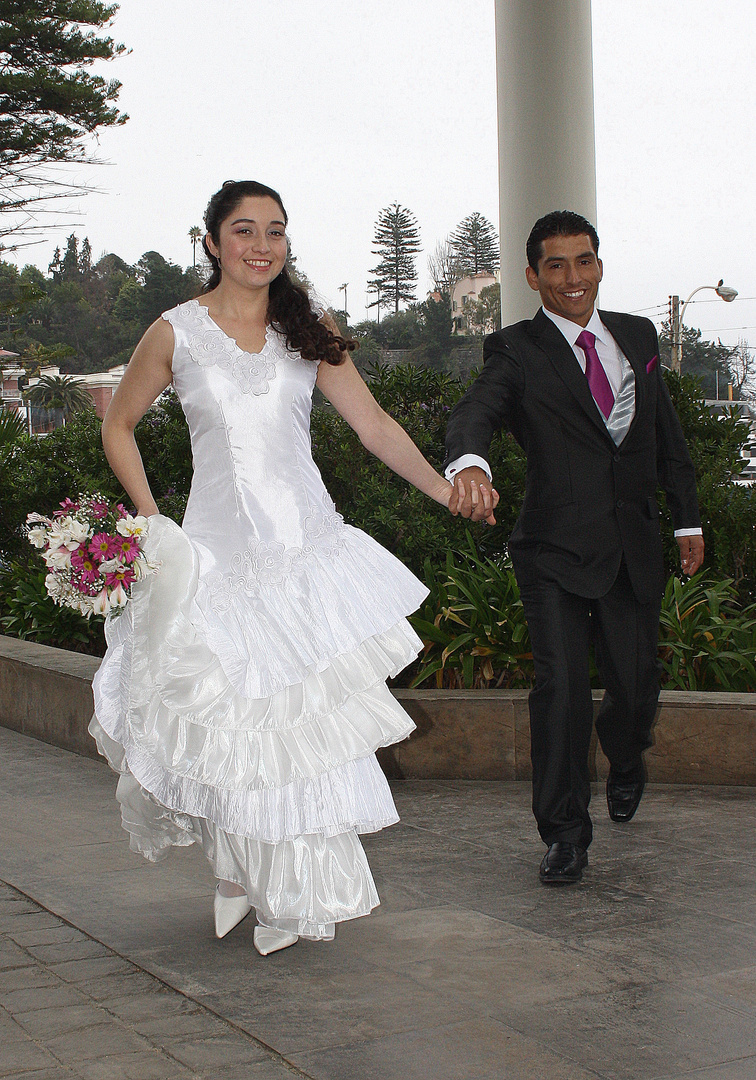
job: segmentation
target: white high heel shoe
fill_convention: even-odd
[[[254,928],[253,939],[254,945],[259,954],[264,956],[276,951],[284,949],[296,943],[299,939],[297,934],[258,925]]]
[[[244,919],[252,907],[246,894],[230,897],[221,896],[217,885],[214,900],[214,916],[216,937],[222,938]]]

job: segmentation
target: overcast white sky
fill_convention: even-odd
[[[477,209],[498,225],[494,0],[212,0],[122,0],[111,34],[133,51],[105,68],[123,83],[119,104],[132,118],[124,127],[102,133],[98,154],[111,164],[81,170],[81,178],[102,189],[80,202],[75,232],[89,236],[95,256],[112,250],[131,263],[150,248],[183,265],[192,263],[188,229],[201,223],[206,201],[225,179],[257,178],[280,190],[289,213],[291,239],[301,267],[336,308],[344,305],[339,286],[348,282],[348,306],[354,321],[363,317],[375,219],[380,209],[397,200],[415,212],[421,231],[419,298],[427,291],[426,255],[466,216]],[[744,337],[756,346],[756,299],[756,267],[752,250],[756,188],[754,137],[756,106],[753,47],[756,13],[753,0],[593,0],[593,20],[599,231],[605,268],[601,303],[609,309],[660,311],[673,291],[685,298],[695,287],[725,279],[744,298],[727,305],[707,292],[689,306],[685,321],[730,345]],[[72,229],[70,223],[17,256],[46,268],[54,249]]]

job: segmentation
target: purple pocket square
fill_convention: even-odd
[[[649,362],[646,366],[646,370],[647,374],[651,374],[655,369],[657,365],[658,360],[658,356],[655,355]]]

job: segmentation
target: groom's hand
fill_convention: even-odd
[[[680,549],[681,559],[681,567],[684,573],[690,577],[699,569],[703,562],[704,554],[704,541],[702,535],[693,535],[691,536],[680,536],[676,538]]]
[[[453,479],[453,491],[448,506],[453,516],[460,515],[473,521],[485,521],[492,525],[496,523],[493,511],[498,503],[499,497],[485,472],[477,466],[472,466],[458,472]]]

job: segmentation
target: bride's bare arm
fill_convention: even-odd
[[[320,362],[317,383],[320,389],[357,434],[365,447],[398,474],[442,505],[447,506],[453,489],[449,483],[433,469],[401,426],[388,415],[377,403],[349,357],[342,364],[335,366]]]
[[[150,490],[134,435],[134,428],[153,402],[172,381],[171,363],[174,344],[173,329],[162,317],[152,324],[139,342],[108,408],[102,427],[102,441],[109,464],[132,500],[139,514],[149,516],[159,511]]]

